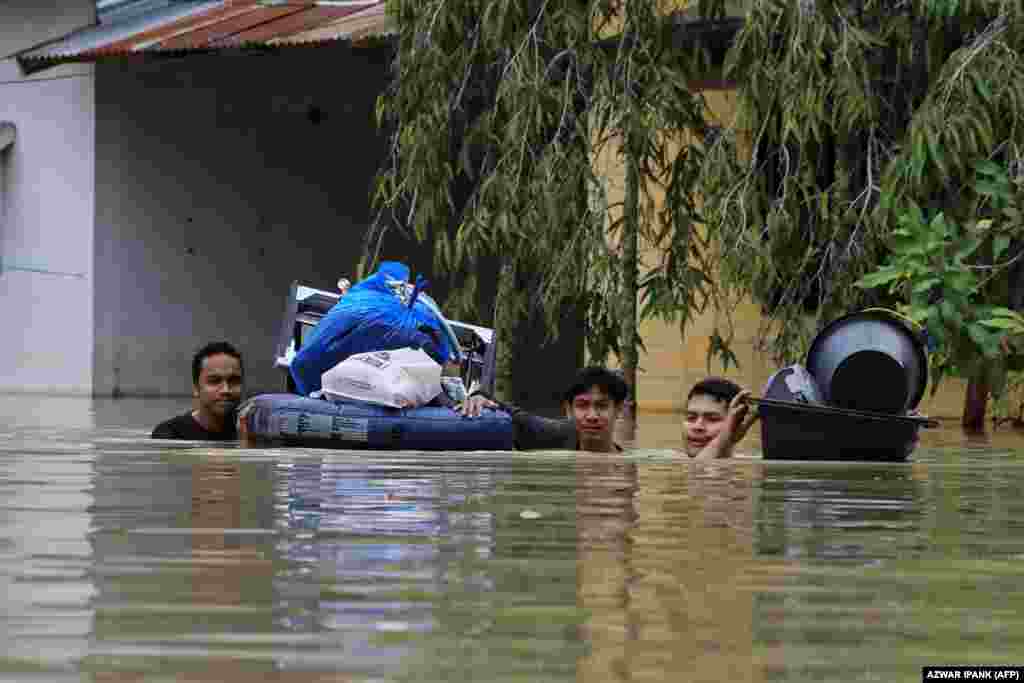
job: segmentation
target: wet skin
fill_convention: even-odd
[[[692,396],[688,402],[684,420],[684,449],[688,456],[717,458],[730,457],[733,446],[743,438],[757,417],[757,412],[751,412],[747,399],[751,394],[745,390],[738,393],[728,405],[712,396],[701,394]]]
[[[192,413],[193,418],[208,431],[223,431],[228,420],[233,420],[241,398],[243,379],[241,365],[238,359],[226,354],[215,354],[204,359],[198,381],[193,387],[193,397],[197,400],[198,406]]]
[[[703,395],[698,395],[691,398],[688,403],[684,419],[685,449],[688,455],[695,456],[716,437],[720,434],[725,425],[727,405],[709,396]]]
[[[613,428],[621,410],[622,404],[618,404],[599,387],[594,386],[584,393],[576,395],[571,402],[563,403],[563,408],[567,417],[575,422],[579,449],[596,452],[612,452],[616,450],[613,437]]]
[[[616,452],[613,429],[622,407],[621,403],[617,404],[599,387],[591,387],[587,392],[577,395],[572,402],[563,402],[563,410],[566,417],[574,421],[577,431],[577,445],[579,450],[598,452]],[[495,408],[499,405],[485,397],[477,395],[469,398],[457,408],[461,414],[467,417],[479,417],[483,408]]]

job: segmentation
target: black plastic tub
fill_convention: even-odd
[[[761,424],[763,458],[776,460],[898,462],[906,460],[916,445],[920,428],[937,426],[938,422],[924,417],[895,415],[852,410],[799,402],[767,399],[751,399],[757,403]]]

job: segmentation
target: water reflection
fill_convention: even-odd
[[[800,677],[855,680],[908,680],[919,675],[920,666],[929,662],[1009,663],[1024,644],[1021,594],[1016,588],[1024,542],[1015,519],[1020,512],[1021,470],[993,466],[991,458],[973,463],[965,451],[951,463],[948,454],[926,453],[913,465],[832,467],[783,466],[766,473],[758,519],[758,553],[763,562],[750,587],[756,592],[755,637],[768,676],[784,679]]]
[[[634,536],[638,571],[643,578],[635,591],[635,609],[643,618],[643,656],[633,657],[633,678],[653,680],[657,671],[688,671],[690,680],[759,680],[758,672],[752,661],[752,596],[736,590],[753,557],[753,525],[756,498],[754,494],[760,475],[760,465],[749,463],[687,461],[680,466],[664,465],[643,470],[640,520]]]
[[[114,423],[91,427],[76,421],[65,429],[19,417],[0,443],[0,573],[6,596],[0,619],[0,671],[15,678],[108,680],[275,681],[375,680],[606,681],[919,680],[921,665],[939,662],[1013,664],[1024,646],[1024,598],[1018,588],[1024,545],[1024,467],[1019,447],[922,448],[912,463],[887,465],[771,462],[748,458],[706,463],[671,457],[667,451],[639,451],[633,455],[352,453],[309,450],[250,450],[148,441],[142,429]],[[652,426],[641,417],[638,439]]]
[[[636,579],[630,534],[637,517],[634,501],[638,490],[637,464],[630,462],[603,462],[593,459],[576,464],[577,602],[589,615],[581,633],[590,646],[588,653],[578,661],[577,680],[627,680],[629,676],[631,650],[639,635],[635,615],[631,609],[631,592]]]
[[[277,622],[279,628],[296,634],[336,633],[332,642],[344,648],[348,666],[366,660],[359,668],[372,669],[375,662],[398,663],[410,650],[404,641],[430,630],[434,622],[432,598],[441,593],[443,559],[437,539],[448,532],[450,526],[439,500],[436,481],[413,470],[334,461],[329,458],[303,458],[277,467],[274,496],[276,527],[281,533],[276,549],[284,563],[275,580],[275,596],[282,610]]]
[[[0,638],[5,658],[13,663],[28,663],[30,672],[37,657],[68,667],[87,653],[87,639],[91,630],[92,614],[89,603],[95,591],[90,577],[91,553],[88,542],[89,518],[86,512],[92,502],[89,487],[91,467],[88,444],[66,443],[58,436],[30,424],[27,438],[18,437],[19,444],[14,446],[10,437],[0,443],[0,584],[4,601],[0,623]]]
[[[86,671],[114,671],[142,676],[167,670],[201,671],[219,680],[237,680],[254,669],[231,653],[219,653],[228,644],[256,640],[255,634],[271,633],[273,563],[266,533],[271,518],[265,502],[269,493],[269,466],[260,464],[241,465],[213,452],[200,457],[173,451],[155,457],[137,443],[134,449],[122,447],[100,454],[95,462],[92,546],[96,590],[92,645],[81,666]]]
[[[864,465],[831,469],[792,467],[772,471],[762,482],[763,499],[758,532],[758,553],[763,556],[777,555],[789,559],[800,558],[872,564],[897,548],[896,544],[880,545],[878,539],[893,539],[906,532],[916,533],[921,509],[922,484],[916,480],[909,467],[879,468]]]
[[[215,680],[240,680],[256,672],[286,671],[295,676],[333,670],[347,675],[434,680],[526,678],[542,671],[553,680],[572,676],[580,645],[575,587],[573,484],[563,461],[538,482],[536,475],[546,464],[477,460],[408,462],[335,454],[246,460],[206,448],[141,458],[139,452],[102,453],[96,460],[91,542],[96,588],[91,646],[80,667],[88,671],[117,671],[126,676],[204,670]]]

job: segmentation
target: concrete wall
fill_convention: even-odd
[[[294,278],[321,288],[333,288],[341,275],[353,276],[369,221],[371,182],[382,158],[385,143],[374,122],[375,101],[386,80],[388,52],[336,46],[237,56],[194,56],[148,63],[108,62],[97,66],[97,198],[96,205],[95,394],[100,395],[187,395],[191,389],[190,367],[192,352],[208,340],[227,339],[239,347],[246,359],[249,391],[280,389],[280,375],[270,366],[289,284]],[[414,272],[430,272],[431,250],[390,237],[381,257],[407,261]],[[439,283],[429,291],[443,303],[445,290]]]
[[[76,30],[94,24],[96,17],[95,0],[3,0],[0,4],[0,59],[8,57],[16,53],[62,37]]]
[[[370,184],[383,147],[373,128],[373,102],[384,79],[385,64],[379,53],[326,48],[247,56],[193,56],[144,64],[115,62],[97,65],[96,351],[94,356],[95,392],[99,395],[172,395],[189,393],[191,353],[208,340],[227,339],[239,347],[247,361],[249,389],[259,391],[280,388],[279,376],[270,365],[289,283],[294,279],[331,289],[341,275],[353,274],[368,216]]]
[[[0,390],[58,393],[90,393],[92,386],[92,247],[94,207],[94,156],[95,110],[93,70],[88,64],[55,68],[26,79],[13,59],[0,62],[0,120],[12,121],[17,127],[17,141],[0,156],[2,171],[0,227],[0,320],[4,320],[0,344]]]

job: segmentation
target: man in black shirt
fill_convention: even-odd
[[[193,385],[193,395],[197,400],[197,408],[187,413],[163,422],[153,430],[152,439],[211,440],[227,441],[238,439],[235,421],[236,412],[241,398],[243,382],[243,366],[241,354],[228,342],[214,342],[206,345],[195,354],[192,365]]]
[[[509,412],[513,421],[515,445],[518,450],[581,450],[593,452],[621,452],[622,448],[613,439],[614,424],[621,413],[630,388],[619,374],[603,367],[586,367],[578,373],[573,383],[564,393],[562,405],[566,419],[552,419],[534,415],[514,406],[500,404],[481,394],[469,397],[458,409],[466,417],[478,417],[482,408],[499,408]]]

